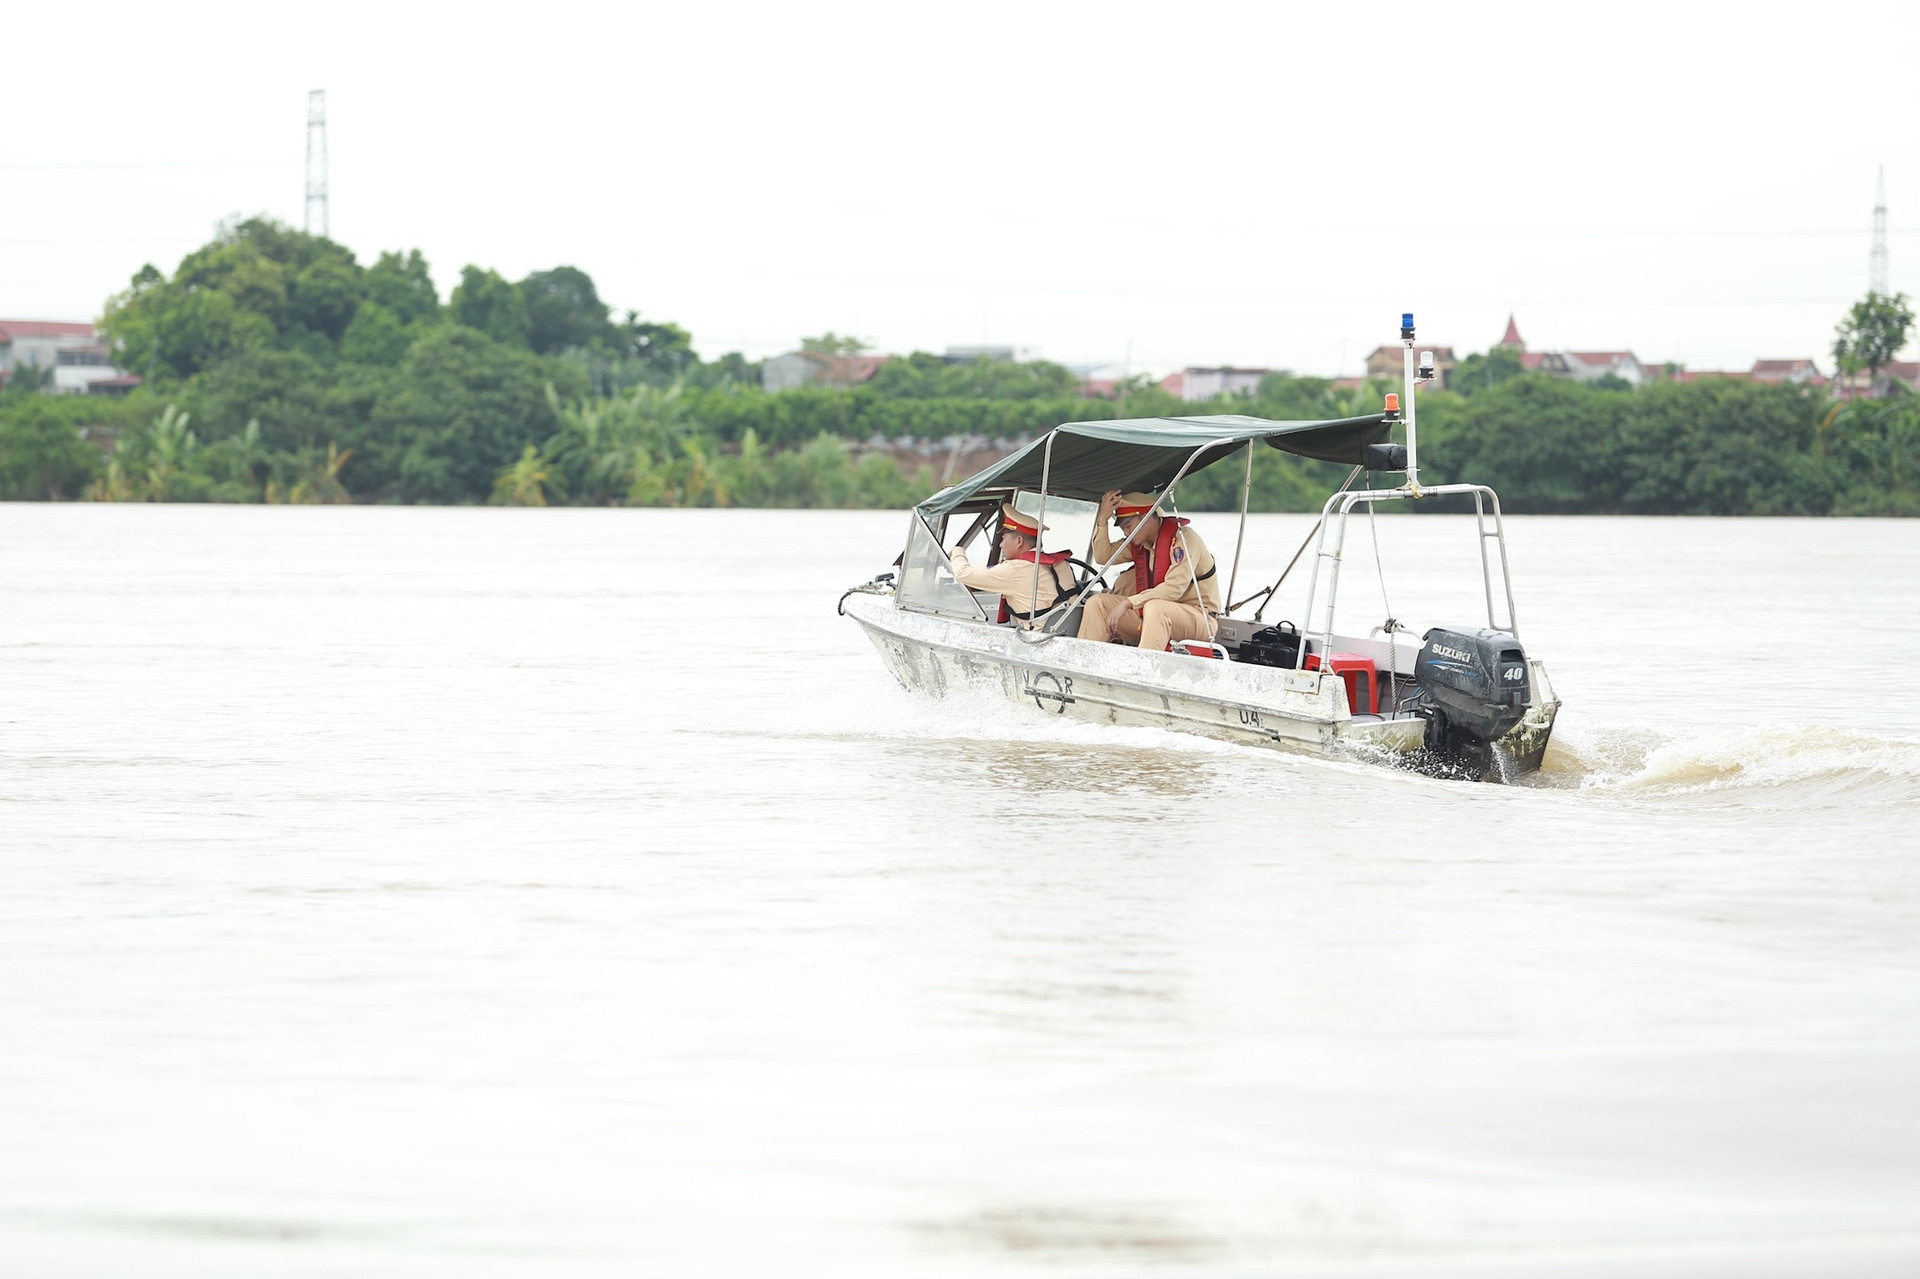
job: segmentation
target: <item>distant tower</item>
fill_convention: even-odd
[[[1887,214],[1884,179],[1884,166],[1880,166],[1873,217],[1873,234],[1870,258],[1870,291],[1884,297],[1891,296],[1887,236]]]
[[[1505,347],[1525,354],[1526,345],[1518,330],[1513,314],[1510,312],[1509,321],[1505,332],[1500,342],[1495,344],[1496,349]]]
[[[324,90],[316,89],[309,92],[306,156],[305,209],[305,231],[324,237],[329,235],[325,101]]]

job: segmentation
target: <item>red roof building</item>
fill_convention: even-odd
[[[1516,350],[1524,369],[1587,382],[1612,374],[1635,386],[1658,380],[1688,382],[1711,379],[1729,379],[1822,386],[1828,383],[1812,359],[1757,359],[1749,371],[1693,370],[1661,364],[1644,364],[1630,351],[1529,352],[1517,328],[1515,318],[1510,314],[1505,333],[1494,348]],[[1887,372],[1899,379],[1898,366],[1888,366]],[[1920,374],[1920,362],[1907,366]]]
[[[1515,316],[1511,313],[1501,341],[1494,344],[1493,350],[1505,349],[1518,352],[1523,369],[1589,382],[1611,374],[1636,386],[1649,379],[1649,375],[1631,351],[1529,352],[1518,329]]]
[[[1879,368],[1879,383],[1865,368],[1850,376],[1842,372],[1836,372],[1830,382],[1850,396],[1870,396],[1890,393],[1897,388],[1904,391],[1920,393],[1920,361],[1892,361]]]
[[[0,385],[16,376],[19,370],[31,370],[37,381],[52,372],[46,388],[56,393],[81,394],[96,391],[111,393],[124,391],[126,377],[113,367],[112,352],[90,324],[44,321],[0,320]]]
[[[1749,375],[1753,381],[1773,383],[1804,383],[1819,378],[1820,374],[1812,359],[1763,359],[1755,361]]]
[[[1721,370],[1691,370],[1677,367],[1671,374],[1661,373],[1663,379],[1683,383],[1715,379],[1750,380],[1752,374],[1747,371]]]
[[[8,343],[20,338],[76,338],[90,343],[95,337],[95,329],[91,324],[37,321],[0,320],[0,343]]]
[[[1818,387],[1827,385],[1828,379],[1822,375],[1813,359],[1758,359],[1749,370],[1700,370],[1675,367],[1669,372],[1663,365],[1648,369],[1648,380],[1665,380],[1684,383],[1717,379],[1751,381],[1773,384],[1803,384]]]
[[[783,391],[805,386],[834,387],[850,387],[870,381],[881,366],[895,357],[887,355],[831,355],[808,351],[797,351],[770,358],[762,363],[762,386],[769,391]]]
[[[1211,400],[1217,396],[1256,392],[1261,381],[1271,370],[1261,367],[1190,367],[1169,375],[1158,384],[1188,402]]]
[[[1593,381],[1608,376],[1617,377],[1636,387],[1648,380],[1643,367],[1631,351],[1600,351],[1578,352],[1563,352],[1569,375],[1580,382]]]
[[[1366,377],[1371,380],[1398,383],[1404,378],[1404,347],[1382,345],[1369,354],[1364,364]],[[1450,346],[1431,346],[1416,344],[1416,352],[1431,351],[1435,358],[1435,368],[1439,389],[1445,389],[1449,386],[1452,374],[1457,364],[1454,349]]]

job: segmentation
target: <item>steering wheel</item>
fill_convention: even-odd
[[[1076,579],[1071,593],[1082,603],[1093,595],[1106,589],[1107,585],[1098,568],[1083,560],[1070,556],[1065,562],[1076,569],[1084,571],[1085,576]],[[1071,614],[1067,612],[1056,612],[1043,628],[1047,635],[1060,634],[1057,628],[1062,620]]]
[[[1085,572],[1076,584],[1076,593],[1086,597],[1098,592],[1089,588],[1096,582],[1099,590],[1107,590],[1107,584],[1100,569],[1079,558],[1070,557],[1066,562],[1075,568]]]

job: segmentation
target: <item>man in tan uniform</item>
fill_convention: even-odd
[[[1217,566],[1208,548],[1186,520],[1151,514],[1155,501],[1150,494],[1109,492],[1102,496],[1089,555],[1095,566],[1104,565],[1116,550],[1106,531],[1112,518],[1131,540],[1127,545],[1133,564],[1119,575],[1112,590],[1088,598],[1078,636],[1083,639],[1131,643],[1150,651],[1164,651],[1172,640],[1212,640],[1221,602]]]
[[[1009,502],[1001,508],[1000,561],[992,566],[971,566],[962,547],[956,547],[948,554],[957,581],[973,590],[1002,594],[1003,600],[1001,621],[1013,620],[1030,629],[1034,618],[1047,610],[1060,595],[1071,591],[1073,584],[1072,570],[1060,568],[1071,556],[1068,552],[1048,553],[1038,550],[1041,527],[1035,518],[1019,512]],[[1038,559],[1038,596],[1035,600],[1035,563]]]

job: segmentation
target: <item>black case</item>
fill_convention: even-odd
[[[1291,669],[1297,665],[1301,639],[1292,622],[1282,621],[1273,626],[1262,629],[1241,643],[1236,654],[1237,660],[1249,663]]]

